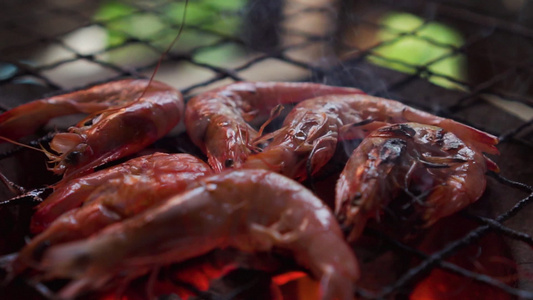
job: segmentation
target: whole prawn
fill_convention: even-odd
[[[50,147],[55,153],[45,151],[53,166],[48,168],[57,174],[64,174],[65,178],[71,178],[88,172],[98,166],[141,150],[166,134],[180,121],[184,106],[183,99],[180,92],[161,82],[144,80],[126,79],[102,84],[88,89],[34,101],[15,108],[0,115],[0,136],[9,139],[16,139],[31,133],[54,117],[78,113],[89,113],[90,115],[75,126],[69,128],[68,132],[56,134],[50,143]]]
[[[306,99],[328,94],[361,94],[360,90],[353,88],[338,87],[319,84],[307,83],[261,82],[239,82],[203,93],[190,100],[187,104],[185,112],[185,123],[188,134],[191,139],[208,157],[209,163],[217,172],[229,167],[240,167],[254,149],[253,141],[257,138],[258,134],[248,123],[258,116],[267,114],[278,105],[283,104],[296,103]]]
[[[341,223],[350,229],[348,241],[355,241],[363,230],[368,219],[378,218],[382,210],[403,191],[413,200],[410,204],[415,210],[416,217],[420,219],[423,227],[428,227],[440,219],[456,212],[479,199],[483,193],[486,185],[485,172],[489,169],[495,170],[497,167],[477,150],[467,145],[452,133],[438,127],[413,123],[389,125],[374,131],[355,149],[340,176],[336,188],[335,212]]]
[[[260,168],[274,170],[290,177],[302,180],[315,173],[328,162],[335,152],[338,140],[359,138],[360,140],[374,130],[389,123],[415,122],[424,124],[440,126],[463,138],[466,143],[479,150],[497,154],[497,150],[494,146],[497,142],[497,138],[489,134],[452,120],[443,118],[412,108],[396,101],[364,95],[355,94],[353,95],[329,95],[306,100],[296,105],[286,118],[281,129],[260,138],[259,140],[272,139],[266,148],[260,153],[250,155],[244,164],[245,168]]]
[[[203,178],[198,186],[176,196],[153,208],[122,222],[111,225],[87,239],[50,247],[45,251],[37,268],[41,271],[38,278],[68,278],[72,281],[59,292],[62,297],[71,298],[85,291],[96,290],[124,276],[131,279],[146,273],[160,266],[183,261],[206,253],[214,249],[231,247],[246,252],[279,251],[291,256],[302,266],[308,269],[321,283],[322,299],[353,299],[354,283],[359,275],[357,262],[352,251],[345,242],[337,222],[328,208],[306,188],[294,181],[281,175],[264,170],[235,170]]]

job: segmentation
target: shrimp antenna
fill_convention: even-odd
[[[26,193],[26,190],[22,187],[9,180],[4,174],[0,173],[0,181],[2,181],[7,188],[14,194],[16,195],[20,195]]]
[[[272,133],[270,134],[263,135],[265,129],[273,120],[279,116],[284,108],[285,107],[280,104],[277,105],[272,109],[270,113],[270,117],[263,123],[258,131],[257,136],[257,137],[252,140],[249,144],[251,149],[255,151],[259,149],[258,144],[262,143],[262,142],[272,138]],[[281,130],[284,128],[280,129]]]
[[[258,140],[263,134],[264,129],[265,131],[266,126],[268,126],[273,120],[279,116],[284,108],[281,104],[276,105],[270,112],[270,117],[262,124],[258,132]]]
[[[178,34],[176,36],[159,58],[159,59],[153,73],[152,74],[149,80],[148,84],[146,88],[139,97],[139,99],[143,97],[145,94],[148,88],[151,84],[156,74],[159,69],[164,58],[170,51],[180,38],[182,34],[185,24],[187,8],[188,6],[189,0],[185,0],[185,6],[183,12],[182,21],[178,30]]]
[[[44,153],[46,152],[42,149],[41,149],[28,145],[15,141],[5,137],[0,136],[0,139],[3,140],[4,140],[12,144],[22,147],[34,150],[40,152]]]
[[[17,142],[8,138],[0,136],[0,139],[16,145],[21,147],[33,150],[40,152],[44,154],[50,159],[54,162],[58,159],[58,156],[49,151],[48,151],[42,146],[41,145],[42,148],[40,149],[32,146]],[[4,180],[3,180],[4,182],[6,181]]]
[[[16,196],[7,200],[0,201],[0,208],[1,206],[12,205],[17,205],[25,203],[33,204],[37,204],[42,202],[44,201],[41,195],[50,190],[49,186],[44,188],[40,188],[36,189],[26,192],[22,195]]]

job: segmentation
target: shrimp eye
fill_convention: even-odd
[[[354,206],[359,206],[361,202],[362,196],[363,196],[362,193],[358,192],[357,192],[351,200],[351,205]]]
[[[229,158],[231,159],[226,159],[224,162],[224,166],[227,168],[229,168],[233,166],[234,164],[234,163],[233,159]]]
[[[68,164],[72,164],[74,165],[78,163],[79,162],[82,155],[82,153],[78,151],[73,151],[69,153],[68,153],[65,159],[65,160]]]

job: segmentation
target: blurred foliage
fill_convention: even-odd
[[[93,19],[103,25],[107,34],[106,48],[121,46],[131,38],[148,42],[162,51],[167,48],[176,36],[183,21],[182,19],[185,8],[185,1],[159,5],[150,10],[142,10],[139,6],[126,4],[122,2],[112,0],[103,2],[93,17]],[[173,47],[172,52],[188,52],[196,47],[211,45],[226,36],[233,37],[237,34],[241,24],[241,11],[247,2],[246,0],[195,0],[189,1],[186,11],[185,21],[186,27],[175,46]],[[193,58],[199,62],[216,64],[216,62],[226,60],[232,56],[238,55],[239,51],[224,49],[217,51],[216,47],[209,51],[198,51]]]
[[[376,64],[403,72],[412,74],[416,72],[418,67],[426,66],[430,72],[452,78],[463,82],[466,77],[465,71],[466,57],[461,54],[450,55],[454,50],[449,46],[460,47],[464,42],[462,36],[454,29],[445,25],[435,22],[424,23],[424,19],[417,16],[405,13],[389,13],[381,19],[380,23],[383,27],[378,33],[378,40],[383,41],[392,41],[375,49],[376,56],[370,56],[369,59]],[[459,88],[459,85],[445,78],[437,76],[431,76],[427,79],[435,84],[448,88]],[[415,34],[409,34],[416,30]]]
[[[107,34],[106,48],[112,48],[125,44],[128,40],[135,39],[149,43],[162,51],[170,45],[183,21],[183,13],[186,8],[185,28],[178,41],[171,51],[192,54],[195,61],[216,66],[225,66],[231,59],[242,55],[243,51],[242,47],[223,39],[227,37],[233,38],[238,35],[242,22],[242,12],[248,0],[191,0],[185,8],[186,1],[166,3],[159,0],[132,2],[128,4],[114,0],[103,1],[93,19],[103,26]],[[403,13],[389,13],[380,20],[382,27],[377,34],[379,41],[389,41],[375,50],[369,58],[373,63],[407,73],[414,74],[418,67],[427,67],[430,72],[461,81],[465,78],[464,69],[465,57],[460,54],[450,55],[453,51],[450,46],[460,47],[464,42],[460,34],[451,28],[440,23],[432,22],[425,24],[423,19],[414,15]],[[427,79],[436,84],[449,88],[459,87],[456,83],[439,76],[431,76]],[[107,58],[111,61],[123,60],[128,51],[118,51]]]

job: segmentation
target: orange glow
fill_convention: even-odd
[[[294,272],[290,272],[278,275],[273,277],[272,280],[276,285],[283,285],[291,281],[296,280],[305,276],[307,276],[306,273],[299,271],[292,271]]]
[[[309,277],[306,273],[302,272],[295,271],[276,276],[272,279],[274,284],[278,284],[278,286],[283,298],[281,299],[300,300],[320,300],[320,287],[318,282]]]
[[[210,282],[214,279],[219,278],[233,270],[236,269],[236,265],[229,265],[222,267],[215,266],[209,263],[205,262],[205,263],[196,264],[192,264],[188,266],[182,268],[177,272],[173,274],[173,278],[179,281],[188,283],[203,291],[208,290]]]
[[[428,276],[416,285],[409,300],[473,299],[512,300],[513,296],[495,287],[487,285],[466,277],[454,274],[436,267]],[[509,264],[510,256],[504,242],[499,235],[492,233],[486,235],[477,242],[460,250],[446,261],[468,270],[497,279],[507,279],[506,283],[512,286],[517,269]],[[442,248],[448,241],[456,240],[479,225],[459,216],[454,216],[437,223],[420,246],[420,250],[430,253]]]

